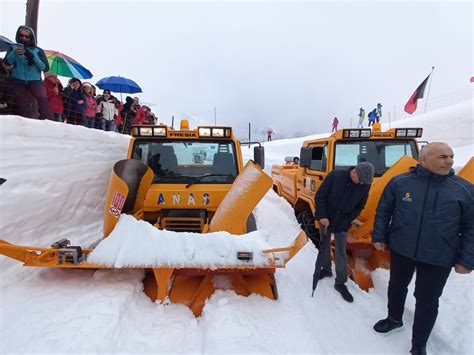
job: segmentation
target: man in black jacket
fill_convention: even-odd
[[[416,281],[414,294],[416,303],[412,335],[412,354],[426,354],[426,345],[437,318],[439,300],[453,265],[457,273],[464,274],[470,273],[474,266],[474,189],[472,184],[453,174],[453,150],[446,143],[432,143],[423,147],[420,153],[420,164],[409,172],[393,177],[384,190],[377,209],[372,238],[375,248],[381,250],[388,246],[391,252],[390,280],[388,287],[388,317],[377,322],[374,326],[375,332],[386,333],[403,326],[402,319],[408,286],[416,269]]]
[[[315,219],[319,221],[320,226],[321,246],[321,250],[323,259],[322,268],[320,275],[320,279],[332,276],[330,254],[330,234],[334,232],[336,273],[335,288],[347,302],[352,302],[353,298],[345,284],[347,281],[347,257],[346,253],[347,233],[351,226],[351,222],[358,216],[365,206],[368,196],[374,173],[374,168],[372,164],[367,162],[362,162],[355,167],[348,170],[333,170],[325,179],[315,195]]]

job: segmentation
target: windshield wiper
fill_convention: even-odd
[[[172,173],[170,174],[169,174],[157,177],[152,181],[154,182],[158,182],[170,179],[171,178],[179,178],[184,176],[181,174],[176,174]]]
[[[199,177],[194,177],[195,179],[194,181],[190,183],[185,186],[187,188],[194,184],[198,183],[199,182],[205,178],[210,177],[220,176],[223,177],[231,177],[235,178],[235,176],[231,174],[205,174],[207,175],[197,176]]]

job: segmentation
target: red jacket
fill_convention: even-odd
[[[56,78],[54,82],[49,79],[44,79],[44,86],[46,90],[47,95],[50,108],[53,113],[64,114],[64,106],[62,92],[61,94],[63,88],[61,82]],[[57,93],[55,92],[54,88],[58,89]]]
[[[140,125],[147,122],[147,120],[146,115],[144,110],[141,106],[139,107],[138,107],[134,118],[132,122],[132,125]]]
[[[118,112],[117,116],[115,120],[115,124],[117,125],[121,125],[122,123],[122,110],[123,106],[120,102],[117,104],[117,108]]]

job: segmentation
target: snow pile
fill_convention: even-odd
[[[90,263],[116,267],[169,267],[174,268],[197,267],[213,269],[234,266],[269,266],[269,257],[260,251],[272,248],[267,242],[268,234],[265,230],[256,231],[245,235],[232,235],[226,232],[219,232],[204,234],[167,231],[157,229],[147,222],[137,220],[131,215],[121,215],[116,226],[109,236],[98,244],[93,252],[89,254],[88,261]],[[249,252],[253,253],[253,260],[249,262],[237,259],[237,252]]]
[[[13,239],[16,244],[37,243],[43,239],[45,247],[62,238],[69,238],[74,244],[94,241],[100,238],[101,232],[103,207],[109,178],[115,162],[126,157],[130,137],[115,133],[89,129],[84,127],[49,121],[34,120],[12,116],[0,116],[0,177],[8,180],[0,189],[0,227],[3,239],[9,240]]]

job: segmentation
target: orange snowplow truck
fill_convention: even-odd
[[[373,129],[345,129],[339,130],[327,137],[303,142],[298,163],[298,157],[286,157],[287,164],[272,166],[273,189],[287,200],[294,208],[295,214],[303,229],[316,246],[319,246],[319,238],[318,223],[314,220],[315,210],[314,196],[316,192],[327,175],[332,171],[338,169],[347,169],[365,161],[372,163],[375,169],[374,179],[365,208],[353,222],[348,234],[347,252],[348,256],[348,274],[362,289],[367,290],[372,287],[371,271],[378,267],[389,268],[389,256],[388,251],[376,251],[372,244],[371,235],[377,205],[384,188],[392,177],[406,171],[417,163],[419,151],[417,139],[422,136],[422,128],[403,128],[391,129],[384,132],[380,131],[380,124]]]
[[[103,238],[107,238],[114,228],[121,214],[129,214],[140,220],[144,220],[161,230],[202,233],[225,231],[233,235],[245,234],[258,229],[252,211],[272,185],[272,179],[263,172],[264,160],[263,147],[254,147],[254,161],[249,161],[244,167],[240,142],[232,133],[231,127],[198,127],[190,130],[187,120],[182,120],[180,130],[165,126],[133,126],[127,158],[115,163],[110,179],[104,207]],[[145,269],[144,291],[154,301],[186,304],[196,316],[200,315],[206,301],[220,284],[225,284],[225,289],[233,289],[237,294],[245,296],[255,293],[273,299],[278,297],[274,274],[276,268],[282,268],[307,242],[306,234],[302,231],[296,237],[291,246],[269,249],[260,251],[267,261],[264,265],[253,263],[253,253],[244,250],[236,255],[239,264],[211,269],[207,266],[187,265],[185,260],[177,265],[159,264],[126,267]],[[69,268],[114,268],[114,266],[89,263],[87,259],[93,249],[70,245],[68,240],[63,239],[54,243],[49,247],[17,246],[0,239],[0,253],[20,261],[26,266],[35,266]],[[213,282],[214,276],[225,277],[228,282]]]

